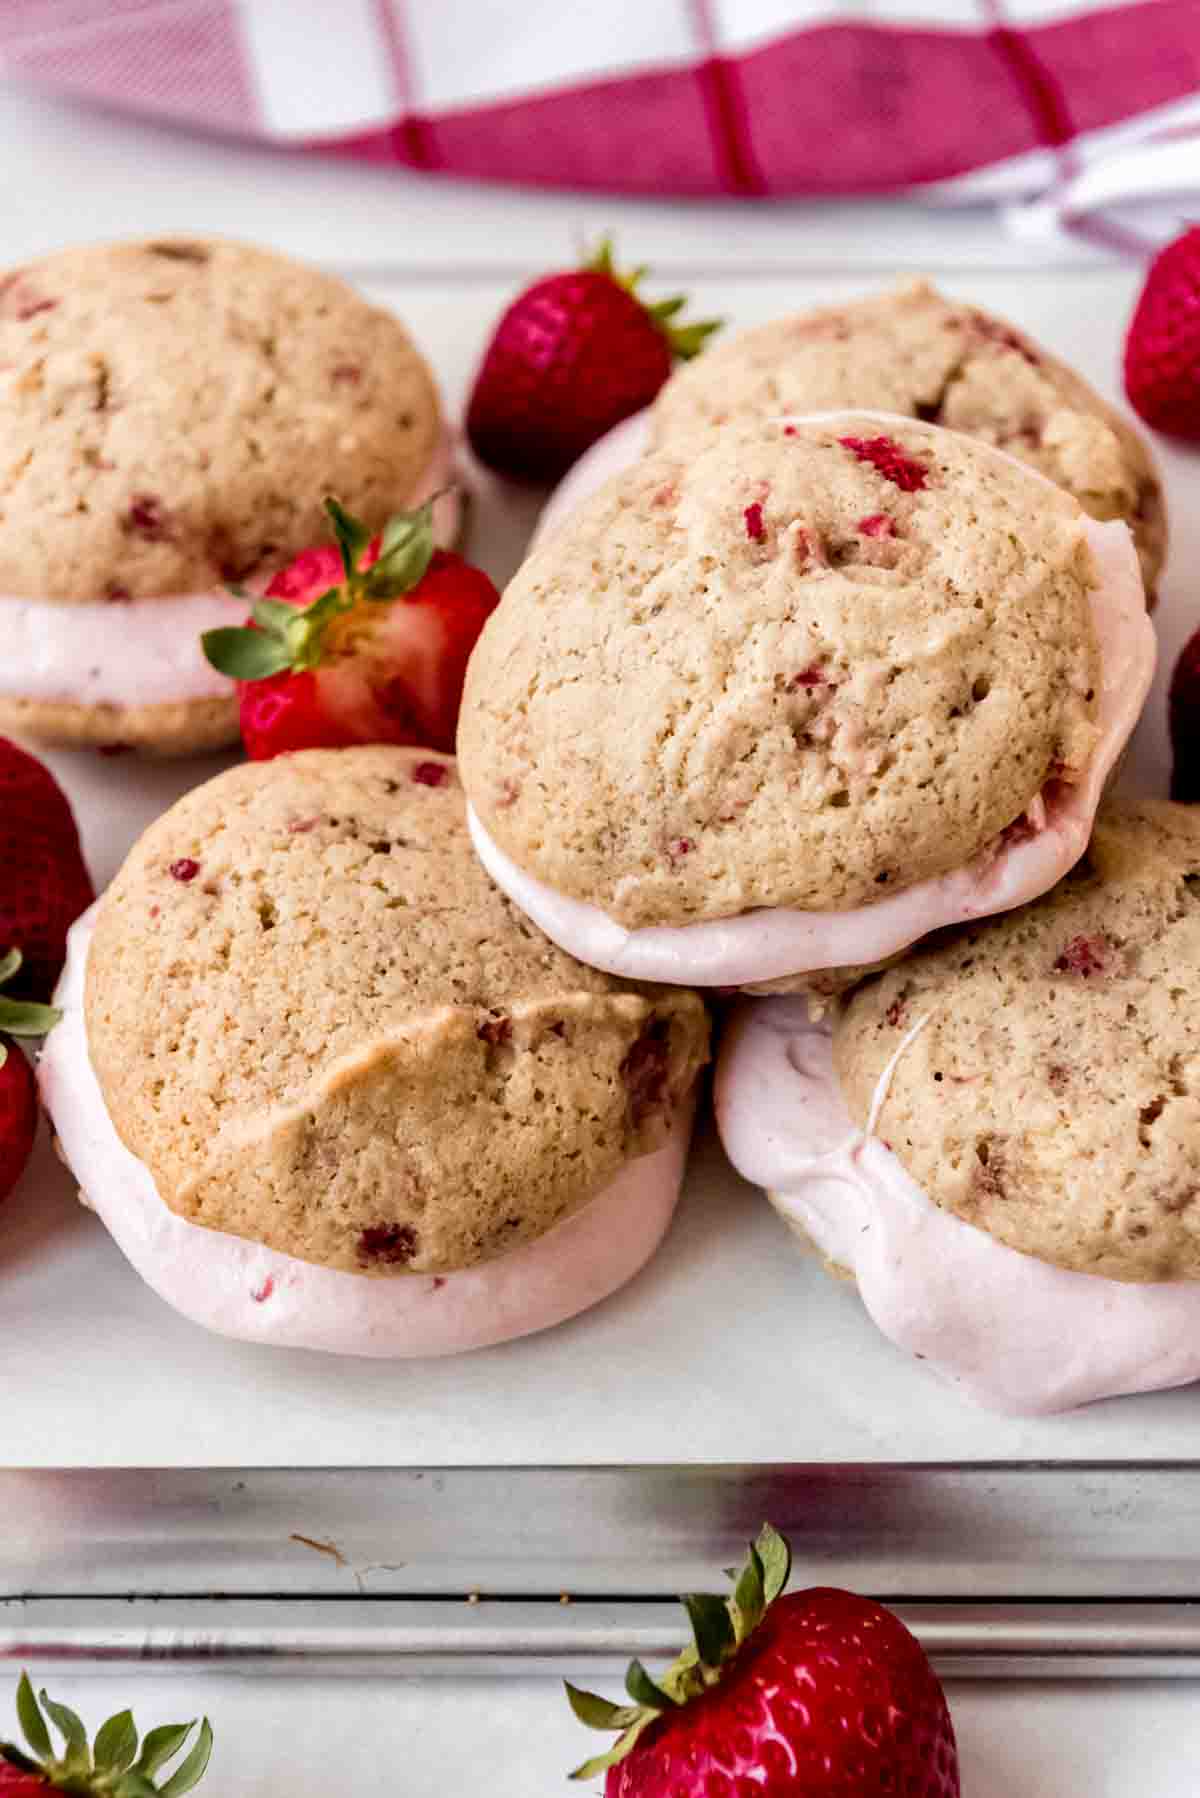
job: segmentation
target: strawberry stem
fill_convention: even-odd
[[[324,500],[343,566],[343,580],[303,608],[269,597],[254,601],[249,626],[219,628],[204,633],[200,639],[207,661],[228,677],[241,682],[265,679],[286,672],[307,672],[321,664],[331,623],[363,603],[386,603],[412,590],[425,575],[434,552],[433,505],[450,488],[444,488],[413,511],[395,514],[380,533],[378,554],[370,556],[375,534],[331,496]]]
[[[764,1524],[741,1569],[730,1572],[736,1583],[731,1595],[691,1594],[682,1598],[693,1627],[694,1645],[687,1647],[657,1683],[636,1659],[630,1663],[625,1686],[634,1706],[621,1706],[566,1683],[567,1698],[576,1717],[589,1728],[620,1731],[612,1750],[589,1760],[570,1774],[572,1780],[591,1779],[624,1761],[649,1725],[673,1708],[684,1705],[720,1681],[722,1671],[785,1588],[791,1572],[791,1553],[788,1541],[768,1524]]]
[[[585,269],[606,276],[638,300],[649,319],[667,340],[674,357],[680,360],[690,360],[698,354],[708,339],[725,321],[719,318],[683,323],[673,322],[687,304],[686,295],[675,295],[653,303],[646,302],[637,291],[639,284],[650,272],[648,264],[639,265],[623,275],[615,264],[612,235],[607,233],[583,265]]]
[[[18,1721],[32,1755],[12,1744],[0,1741],[0,1761],[48,1782],[49,1788],[90,1798],[185,1798],[206,1772],[214,1743],[208,1719],[202,1720],[190,1751],[160,1787],[153,1776],[183,1750],[197,1723],[162,1726],[148,1733],[138,1754],[139,1738],[131,1713],[127,1710],[110,1717],[99,1730],[91,1748],[83,1722],[70,1708],[52,1700],[44,1690],[36,1697],[27,1674],[22,1673],[16,1695]],[[53,1722],[65,1742],[65,1753],[56,1756],[46,1718]]]

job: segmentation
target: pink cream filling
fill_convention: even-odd
[[[1075,785],[1051,780],[1020,819],[964,868],[917,884],[870,905],[839,912],[764,908],[724,919],[629,930],[594,905],[563,895],[518,867],[490,837],[472,810],[468,818],[476,850],[493,879],[551,939],[583,962],[628,978],[697,986],[743,986],[836,967],[861,966],[887,959],[938,928],[999,913],[1030,901],[1053,886],[1083,854],[1104,789],[1143,708],[1154,671],[1156,646],[1132,541],[1124,524],[1085,520],[1084,527],[1101,579],[1090,598],[1102,669],[1097,712],[1099,740],[1090,762]]]
[[[92,601],[73,605],[16,597],[0,597],[4,650],[0,663],[0,696],[71,704],[144,706],[224,697],[232,684],[206,661],[199,642],[202,631],[242,623],[246,618],[247,602],[221,591],[144,599]],[[426,475],[407,503],[415,508],[444,486],[453,474],[453,444],[448,430],[442,436]],[[456,488],[438,499],[433,510],[438,543],[450,547],[457,539],[462,505]]]
[[[53,1120],[62,1153],[80,1183],[86,1205],[95,1210],[140,1276],[167,1302],[195,1323],[235,1339],[375,1358],[442,1356],[476,1349],[556,1325],[605,1298],[632,1277],[654,1253],[669,1225],[680,1190],[691,1125],[691,1105],[681,1106],[662,1149],[631,1162],[585,1207],[539,1239],[492,1262],[450,1276],[408,1275],[369,1277],[318,1267],[242,1238],[206,1229],[179,1218],[163,1203],[149,1170],[118,1138],[89,1058],[83,1009],[85,970],[96,914],[93,906],[70,932],[68,962],[54,1000],[64,1015],[46,1042],[37,1071],[42,1099]]]
[[[807,1235],[825,1256],[854,1274],[864,1306],[884,1335],[906,1352],[920,1357],[984,1407],[1016,1415],[1049,1414],[1105,1397],[1183,1385],[1200,1378],[1200,1282],[1132,1283],[1064,1270],[1004,1246],[987,1233],[934,1206],[874,1130],[895,1065],[925,1020],[918,1021],[879,1080],[866,1130],[852,1124],[837,1083],[829,1027],[810,1021],[803,997],[743,1002],[726,1030],[716,1074],[715,1107],[722,1144],[738,1172],[763,1189],[787,1223]]]

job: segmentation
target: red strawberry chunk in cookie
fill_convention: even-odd
[[[838,438],[839,443],[853,453],[858,459],[874,466],[883,477],[905,492],[915,492],[927,486],[929,472],[926,466],[908,455],[899,444],[889,437],[880,436],[869,439],[850,437]]]
[[[155,495],[142,493],[133,496],[122,521],[122,527],[127,532],[149,542],[159,542],[170,538],[172,528],[170,518],[161,500]]]
[[[480,1022],[476,1031],[477,1038],[490,1046],[501,1046],[509,1042],[512,1036],[512,1023],[511,1018],[502,1015],[487,1018]]]
[[[410,1263],[419,1248],[416,1233],[411,1226],[391,1223],[367,1227],[360,1233],[358,1244],[359,1259],[365,1262],[379,1262],[386,1265],[404,1265]]]
[[[755,502],[745,508],[743,515],[746,533],[752,541],[761,542],[765,540],[766,530],[763,519],[763,508],[761,502]]]
[[[1107,938],[1102,935],[1091,936],[1079,935],[1069,941],[1053,964],[1055,972],[1069,973],[1085,979],[1106,973],[1109,968],[1112,946]]]
[[[860,520],[857,528],[859,533],[870,538],[883,539],[896,537],[896,527],[894,521],[885,514],[873,514]]]
[[[20,322],[25,322],[57,307],[60,303],[58,299],[40,292],[28,281],[21,271],[15,271],[0,281],[0,314],[13,317]]]
[[[812,691],[823,686],[833,686],[822,668],[815,664],[800,671],[791,677],[787,684],[788,691]]]
[[[663,1105],[667,1095],[669,1059],[669,1026],[665,1019],[655,1018],[649,1021],[622,1061],[620,1071],[627,1088],[630,1119],[635,1129]]]

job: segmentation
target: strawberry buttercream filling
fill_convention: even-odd
[[[1097,700],[1098,745],[1074,783],[1053,779],[1032,796],[1026,811],[963,868],[913,884],[869,905],[843,911],[761,908],[723,919],[629,929],[592,904],[562,894],[517,866],[470,811],[469,823],[477,851],[493,879],[549,937],[581,961],[625,977],[696,986],[743,986],[836,968],[866,966],[893,956],[934,930],[1002,912],[1039,897],[1065,875],[1084,852],[1105,787],[1142,711],[1153,675],[1156,651],[1134,547],[1125,524],[1082,521],[1100,575],[1090,599],[1102,670]]]
[[[53,1121],[61,1152],[79,1182],[85,1203],[98,1214],[136,1271],[162,1298],[194,1322],[234,1339],[378,1358],[440,1356],[471,1350],[547,1328],[602,1300],[633,1276],[651,1256],[667,1230],[678,1197],[690,1134],[692,1106],[678,1107],[663,1148],[632,1161],[582,1209],[530,1244],[476,1268],[443,1276],[403,1274],[369,1277],[319,1267],[242,1238],[202,1228],[176,1216],[163,1202],[148,1167],[122,1143],[111,1120],[88,1051],[83,1005],[86,965],[95,919],[93,906],[70,932],[66,967],[54,999],[64,1014],[43,1048],[38,1074],[41,1097]]]
[[[716,1074],[715,1107],[722,1142],[737,1171],[765,1191],[786,1222],[809,1238],[827,1259],[854,1274],[864,1306],[884,1335],[993,1410],[1028,1415],[1053,1413],[1103,1397],[1182,1385],[1200,1378],[1200,1282],[1133,1283],[1062,1269],[1001,1244],[986,1232],[936,1207],[874,1130],[894,1068],[924,1020],[918,1018],[879,1081],[866,1128],[853,1125],[834,1071],[830,1030],[811,1021],[802,997],[743,1002],[727,1029]]]
[[[208,629],[244,624],[248,603],[224,590],[140,599],[117,598],[68,604],[20,597],[0,597],[3,654],[0,658],[0,696],[87,706],[145,706],[220,698],[231,694],[233,684],[206,661],[199,641]],[[424,478],[406,504],[414,508],[446,486],[453,474],[453,447],[449,432],[444,432]],[[446,547],[457,539],[462,505],[456,488],[438,498],[434,510],[435,539]]]

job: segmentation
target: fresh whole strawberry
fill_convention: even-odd
[[[23,960],[13,991],[48,1000],[64,964],[67,931],[78,915],[92,903],[95,893],[82,857],[76,824],[68,801],[50,772],[37,760],[9,740],[0,737],[0,958],[14,947],[22,950]]]
[[[182,1798],[202,1779],[211,1755],[212,1731],[205,1718],[187,1755],[160,1784],[156,1776],[181,1753],[196,1726],[194,1722],[184,1725],[166,1725],[150,1731],[141,1743],[129,1710],[117,1714],[104,1723],[90,1746],[83,1723],[73,1711],[40,1693],[40,1705],[27,1676],[22,1674],[17,1693],[17,1713],[28,1751],[0,1741],[0,1798],[44,1798],[53,1791],[75,1794],[80,1798]],[[54,1724],[66,1744],[61,1755],[55,1753],[46,1718]]]
[[[1168,724],[1173,756],[1170,792],[1171,799],[1185,803],[1200,803],[1200,629],[1187,642],[1180,654],[1173,673],[1168,696]]]
[[[918,1643],[896,1616],[872,1601],[840,1590],[817,1588],[780,1597],[790,1573],[790,1551],[784,1538],[765,1525],[728,1599],[703,1594],[684,1597],[696,1640],[657,1683],[635,1659],[625,1681],[632,1704],[620,1706],[567,1685],[574,1713],[588,1726],[621,1731],[616,1747],[573,1773],[580,1780],[606,1772],[605,1798],[793,1798],[867,1798],[867,1794],[905,1794],[907,1798],[959,1798],[958,1751],[943,1691]]]
[[[264,596],[253,604],[250,625],[208,631],[201,640],[209,662],[239,683],[240,727],[249,757],[262,761],[288,751],[374,742],[419,745],[453,754],[465,670],[477,637],[500,597],[489,577],[454,553],[433,549],[432,501],[410,514],[398,514],[377,537],[333,500],[325,502],[338,542],[305,551],[271,581]]]
[[[608,239],[584,267],[547,276],[520,294],[501,317],[476,377],[466,416],[467,436],[478,459],[504,476],[546,483],[561,477],[586,449],[622,420],[651,403],[671,373],[674,360],[694,357],[720,321],[675,322],[686,301],[680,295],[654,304],[643,303],[635,290],[647,271],[641,267],[625,278],[616,272]]]
[[[38,1110],[35,1082],[29,1062],[9,1039],[18,1036],[43,1036],[58,1021],[59,1013],[48,1006],[11,999],[0,992],[0,1202],[7,1197],[19,1180],[31,1153],[36,1133]],[[0,988],[15,978],[21,967],[21,952],[14,950],[0,960]]]
[[[1173,436],[1200,442],[1200,229],[1197,225],[1165,247],[1152,262],[1126,339],[1124,367],[1126,392],[1133,407],[1150,426]]]

